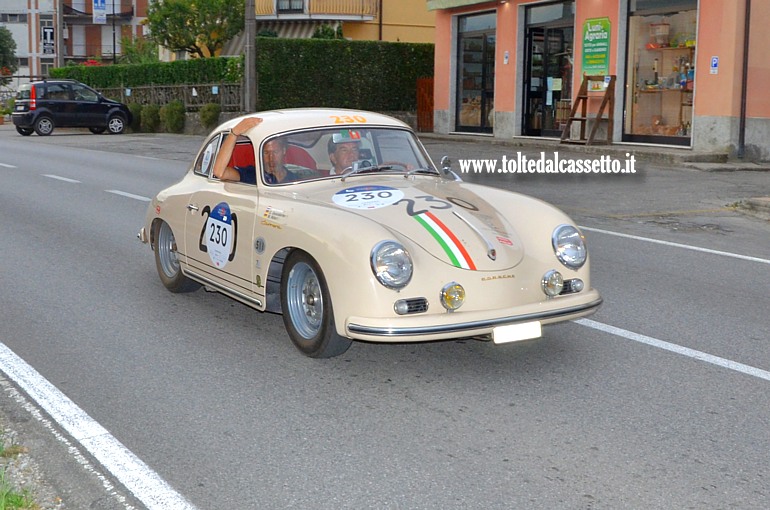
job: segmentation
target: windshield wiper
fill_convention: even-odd
[[[439,175],[437,171],[428,167],[419,167],[408,171],[409,172],[405,173],[404,177],[407,178],[417,173],[422,173],[434,175]]]
[[[392,165],[385,164],[383,165],[371,165],[368,161],[364,161],[364,163],[369,163],[365,165],[361,164],[357,161],[350,167],[346,168],[343,172],[342,176],[341,181],[343,181],[348,177],[359,173],[370,172],[374,172],[382,170],[389,170],[395,167]]]

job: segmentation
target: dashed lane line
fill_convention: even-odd
[[[600,233],[608,235],[667,246],[716,255],[728,257],[752,262],[756,262],[766,264],[770,264],[770,259],[767,259],[711,249],[701,247],[666,241],[650,238],[589,227],[581,226],[579,227],[586,231]]]
[[[678,354],[741,373],[765,380],[770,381],[770,372],[754,367],[682,346],[599,322],[588,319],[579,319],[572,321],[578,324],[607,333]]]
[[[141,201],[146,202],[150,202],[151,198],[143,196],[117,190],[104,190],[109,193]]]

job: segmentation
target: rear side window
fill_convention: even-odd
[[[19,87],[16,96],[16,100],[26,100],[30,99],[31,93],[31,89],[32,85],[28,84],[24,84]]]

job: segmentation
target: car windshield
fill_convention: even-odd
[[[419,173],[438,174],[413,133],[409,130],[394,128],[371,128],[352,127],[348,128],[318,129],[294,132],[267,139],[262,145],[260,152],[263,183],[276,184],[328,178],[353,178],[357,175],[375,173],[394,173],[408,175]]]

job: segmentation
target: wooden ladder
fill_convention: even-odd
[[[614,124],[615,75],[610,75],[609,80],[602,96],[593,96],[589,98],[602,99],[596,117],[588,118],[587,109],[589,97],[588,92],[589,82],[605,82],[605,75],[584,75],[577,99],[573,105],[568,119],[561,136],[561,143],[592,145],[594,141],[600,122],[607,121],[607,144],[611,144]],[[580,139],[571,139],[571,127],[573,122],[580,122]],[[594,121],[587,138],[586,137],[586,126],[589,119]],[[603,117],[606,109],[607,116]],[[576,114],[580,108],[580,115]]]

